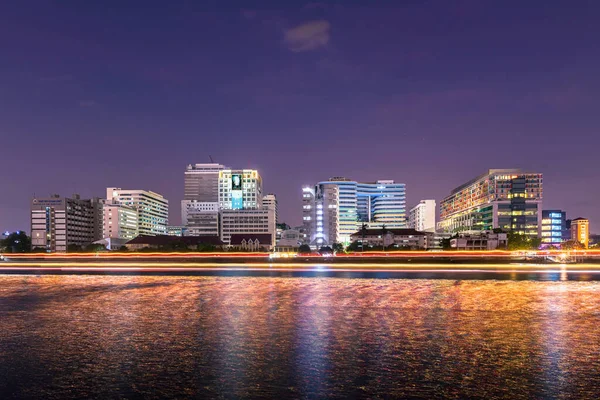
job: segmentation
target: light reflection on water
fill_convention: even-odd
[[[2,398],[112,398],[116,397],[283,398],[379,398],[402,397],[439,398],[596,398],[600,390],[600,282],[485,281],[255,277],[69,276],[0,276],[0,392]]]

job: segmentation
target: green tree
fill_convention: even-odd
[[[569,240],[562,243],[562,248],[566,250],[584,250],[585,246],[581,243],[577,241],[573,240]]]
[[[331,247],[327,246],[323,246],[319,249],[319,253],[322,254],[331,254],[333,253],[333,249]]]
[[[308,254],[312,252],[312,251],[309,245],[305,244],[301,244],[298,249],[298,253],[303,254]]]
[[[540,247],[541,243],[540,239],[536,237],[531,237],[527,235],[510,232],[507,235],[508,244],[507,247],[508,250],[536,250]]]
[[[339,253],[345,252],[344,251],[344,246],[340,243],[334,243],[332,246],[334,252]]]
[[[86,246],[85,246],[83,250],[83,251],[88,252],[97,252],[106,251],[106,247],[104,245],[100,244],[90,244]]]
[[[31,238],[22,231],[18,231],[10,234],[0,243],[0,248],[4,248],[4,251],[8,253],[25,253],[31,251]]]
[[[364,244],[358,241],[354,241],[349,245],[347,246],[346,251],[351,252],[358,252],[371,249],[371,246],[367,245],[362,245]]]

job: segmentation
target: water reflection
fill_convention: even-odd
[[[244,397],[311,398],[331,397],[516,398],[594,397],[599,391],[600,282],[562,281],[557,281],[493,281],[248,277],[59,276],[0,276],[0,373],[0,391],[4,398],[70,398],[161,397],[239,398]]]

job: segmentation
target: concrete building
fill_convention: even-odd
[[[194,200],[183,200],[181,204],[182,220],[182,225],[186,227],[186,236],[201,236],[210,235],[219,236],[219,202],[202,202]]]
[[[143,236],[141,235],[124,244],[128,250],[137,251],[147,248],[160,250],[162,248],[173,248],[173,246],[184,246],[191,250],[196,250],[202,246],[214,246],[216,250],[221,250],[223,248],[223,244],[217,236],[209,236],[193,237],[185,236],[181,237],[177,236],[162,235],[150,236]]]
[[[102,238],[123,239],[127,241],[132,239],[138,236],[138,215],[137,210],[132,207],[112,201],[104,200],[102,209],[103,211],[103,229]]]
[[[455,232],[476,230],[481,232],[498,228],[534,237],[539,237],[541,232],[543,187],[541,173],[526,173],[516,169],[492,169],[484,174],[454,189],[440,204],[440,222],[437,227],[445,232]]]
[[[273,248],[272,235],[268,234],[232,234],[230,240],[230,247],[237,248],[243,251],[271,251]]]
[[[409,211],[409,216],[408,227],[415,230],[425,232],[435,232],[436,228],[436,200],[421,200],[419,204],[418,204]]]
[[[265,209],[273,209],[275,213],[275,219],[276,223],[279,223],[278,212],[278,204],[276,196],[273,194],[268,194],[262,197],[262,208]]]
[[[571,238],[571,232],[566,229],[566,212],[559,210],[543,210],[542,215],[541,238],[542,246],[545,247],[551,246],[556,247],[560,247],[561,243]]]
[[[218,196],[219,210],[255,210],[262,208],[262,179],[257,170],[232,170],[228,169],[219,171]]]
[[[184,226],[168,226],[167,229],[167,235],[170,236],[174,236],[178,237],[187,236],[189,236],[185,234],[187,233],[187,228]]]
[[[308,187],[303,188],[303,217],[304,243],[314,248],[319,248],[323,246],[330,246],[338,242],[339,220],[338,209],[339,189],[337,185],[331,184],[318,184],[314,188]]]
[[[433,236],[433,233],[420,232],[413,229],[393,229],[367,228],[369,229],[359,230],[351,235],[352,242],[356,242],[365,246],[382,247],[389,250],[396,249],[424,249],[428,248],[428,243]]]
[[[218,202],[219,184],[219,172],[228,168],[223,165],[215,163],[206,163],[204,164],[189,164],[186,168],[184,182],[184,200],[192,200],[200,202]]]
[[[102,222],[102,204],[99,199],[81,199],[79,195],[73,195],[72,199],[55,195],[47,198],[33,198],[31,204],[31,226],[32,248],[43,248],[50,252],[67,252],[69,246],[86,246],[101,238]]]
[[[406,193],[405,184],[396,183],[392,180],[380,180],[370,183],[361,183],[341,177],[334,177],[327,181],[320,182],[313,188],[307,187],[303,189],[303,219],[307,233],[310,237],[309,244],[319,247],[323,245],[331,245],[336,242],[348,244],[353,233],[364,224],[370,227],[386,227],[390,229],[397,229],[406,228],[407,224],[405,205],[405,199]],[[324,210],[321,220],[316,212],[325,201],[325,209],[333,211],[326,216]]]
[[[576,241],[582,244],[587,249],[589,246],[589,220],[584,218],[577,218],[571,221],[571,240]]]
[[[275,235],[276,227],[274,210],[270,209],[231,210],[231,209],[220,210],[220,216],[219,220],[220,226],[220,238],[225,244],[230,244],[231,235],[236,234],[267,234],[271,235],[271,246],[275,246]]]
[[[161,195],[151,191],[124,189],[111,187],[107,189],[107,200],[134,208],[138,214],[138,234],[143,236],[166,235],[168,223],[168,200]]]
[[[302,243],[302,237],[300,232],[292,229],[288,229],[281,233],[281,237],[277,240],[276,247],[276,251],[283,252],[291,252],[296,251]]]
[[[476,251],[506,249],[508,242],[506,233],[494,233],[490,231],[473,231],[469,232],[459,232],[458,237],[450,239],[451,247],[457,250]]]

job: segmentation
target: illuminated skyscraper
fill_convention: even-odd
[[[190,164],[186,167],[184,185],[184,200],[192,200],[202,202],[217,202],[219,190],[218,186],[219,182],[219,172],[228,168],[223,165],[215,163],[207,163],[205,164]]]
[[[152,191],[138,190],[126,190],[119,188],[107,188],[107,199],[115,203],[128,206],[136,210],[138,214],[138,233],[145,236],[166,235],[168,222],[168,200],[161,195]]]
[[[218,191],[219,210],[237,210],[260,209],[262,205],[262,179],[257,170],[233,170],[227,169],[219,172]]]
[[[486,173],[454,189],[450,195],[443,199],[440,205],[440,222],[437,227],[446,232],[456,232],[468,230],[491,230],[497,228],[537,237],[540,235],[542,216],[542,201],[543,193],[542,174],[536,173],[524,173],[517,169],[492,169]]]
[[[350,244],[350,236],[354,233],[364,224],[370,227],[381,227],[385,225],[388,229],[407,228],[405,204],[405,184],[395,182],[391,180],[381,180],[371,183],[362,183],[339,177],[334,177],[327,181],[320,182],[314,188],[304,188],[303,193],[303,200],[304,224],[310,244],[318,245],[314,239],[321,239],[326,243],[330,245],[336,242]],[[319,210],[320,205],[323,211],[322,220],[316,219],[320,216],[315,214]],[[322,232],[318,231],[320,225]],[[335,191],[330,189],[336,187]],[[328,215],[332,213],[336,215]]]

